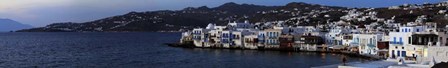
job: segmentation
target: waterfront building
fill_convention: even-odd
[[[381,40],[383,41],[378,41],[377,44],[378,51],[377,52],[377,56],[379,56],[383,58],[387,58],[389,54],[389,41],[387,41]]]
[[[395,32],[391,32],[389,33],[390,37],[389,36],[390,40],[391,40],[389,46],[390,44],[389,49],[389,54],[391,58],[404,57],[404,56],[406,52],[406,49],[405,51],[404,46],[409,44],[408,40],[411,35],[411,33]]]
[[[361,54],[365,54],[376,55],[378,52],[379,48],[376,46],[378,46],[378,42],[383,40],[383,35],[381,34],[353,34],[353,44],[357,44],[358,45],[359,53]]]
[[[420,26],[417,26],[413,27],[400,27],[400,32],[391,32],[389,33],[391,41],[390,43],[389,50],[389,54],[391,58],[404,57],[407,59],[414,60],[417,58],[422,57],[427,57],[427,52],[428,46],[444,46],[448,45],[446,42],[448,40],[446,32],[431,31],[433,30],[431,29],[429,29],[427,30],[428,27]]]
[[[438,64],[442,62],[448,62],[448,47],[446,46],[428,46],[427,49],[425,49],[427,52],[427,57],[421,57],[417,58],[416,62],[414,61],[407,60],[407,61],[400,63],[402,64],[396,65],[390,65],[387,67],[392,68],[430,68],[434,66],[436,64]],[[389,58],[388,60],[390,60]],[[409,63],[410,62],[412,63]],[[403,64],[404,63],[406,64]]]
[[[206,43],[210,40],[208,39],[209,37],[208,31],[210,31],[208,29],[196,28],[192,31],[194,45],[197,47],[203,47],[210,44]]]
[[[222,31],[220,30],[211,30],[208,32],[210,36],[209,41],[211,47],[219,47],[220,46],[219,43],[221,43],[221,38],[220,40],[221,34]]]
[[[180,43],[191,44],[192,44],[193,39],[193,35],[192,37],[191,32],[187,31],[188,32],[184,32],[183,31],[182,36],[180,40]]]
[[[241,31],[233,31],[230,36],[232,36],[229,38],[233,39],[231,41],[234,45],[236,47],[243,47],[243,39],[242,35],[243,35]]]
[[[266,41],[266,46],[264,47],[273,48],[278,48],[280,43],[279,40],[279,38],[281,34],[282,30],[280,29],[266,29],[264,30],[266,33],[266,39],[265,37]]]
[[[340,35],[345,34],[349,34],[351,33],[351,29],[349,27],[337,26],[331,29],[330,30],[325,36],[325,42],[326,44],[331,46],[336,45],[343,45],[342,42],[342,36]]]
[[[267,37],[266,32],[262,30],[263,31],[258,31],[257,38],[258,36],[258,47],[260,47],[260,48],[265,46],[266,45],[266,41]]]
[[[390,42],[389,51],[389,57],[393,58],[402,57],[406,57],[406,51],[405,46],[410,44],[410,42],[409,42],[411,38],[410,38],[412,34],[412,32],[421,32],[425,31],[425,28],[422,26],[414,26],[412,27],[399,27],[399,29],[395,31],[398,31],[396,32],[389,32],[389,38]]]
[[[351,34],[344,34],[346,35],[342,35],[342,45],[345,46],[351,46],[351,43],[353,43],[353,35]]]
[[[280,48],[293,48],[294,42],[294,40],[293,35],[289,34],[282,34],[281,36],[280,34],[279,40],[280,44]]]
[[[442,32],[416,32],[418,33],[413,33],[411,36],[411,41],[408,41],[412,44],[405,46],[406,51],[408,51],[408,52],[404,54],[409,54],[403,56],[409,57],[415,59],[418,57],[428,57],[427,53],[430,52],[427,49],[432,46],[446,46],[447,44],[446,45],[447,38],[446,33]]]
[[[250,30],[242,30],[240,31],[235,31],[231,32],[231,40],[233,44],[234,42],[235,47],[244,47],[244,36],[253,34],[250,32],[248,31]]]
[[[221,38],[221,32],[224,30],[225,26],[216,26],[216,24],[210,24],[212,23],[208,24],[206,28],[204,28],[210,30],[208,31],[209,39],[208,37],[209,41],[208,40],[209,45],[206,47],[219,47],[220,44],[218,43],[222,43],[221,42],[220,36]]]
[[[323,46],[324,48],[323,43],[324,45],[324,40],[323,38],[319,36],[305,35],[296,35],[294,38],[294,44],[295,42],[294,48],[299,48],[300,50],[309,51],[318,51],[320,49],[324,49]]]
[[[232,39],[232,32],[234,31],[225,30],[223,32],[222,30],[221,39],[221,43],[224,48],[227,48],[234,47],[235,44]]]
[[[244,36],[244,46],[243,44],[244,48],[253,49],[258,49],[258,35],[256,34],[252,34]]]

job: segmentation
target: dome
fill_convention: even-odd
[[[209,23],[206,28],[207,29],[214,29],[215,28],[215,24]]]

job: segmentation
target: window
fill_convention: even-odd
[[[407,29],[407,32],[410,32],[410,29]]]
[[[400,36],[399,41],[401,44],[402,42],[402,38]]]
[[[396,42],[396,37],[393,37],[393,42]]]
[[[408,32],[407,28],[406,30],[405,28],[405,32]]]
[[[416,29],[416,32],[419,32],[419,29]]]
[[[408,44],[412,43],[411,42],[411,37],[408,37]]]
[[[271,37],[272,36],[272,32],[268,32],[268,36]]]

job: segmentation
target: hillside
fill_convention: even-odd
[[[447,21],[448,23],[446,12],[447,6],[445,3],[425,4],[420,5],[410,4],[381,8],[349,8],[333,6],[326,6],[314,4],[309,4],[301,2],[295,2],[289,3],[283,6],[267,6],[248,4],[238,4],[232,2],[216,7],[210,8],[206,6],[196,7],[188,7],[181,10],[166,10],[142,12],[130,12],[126,14],[106,18],[88,22],[80,23],[67,22],[65,23],[56,23],[48,25],[44,27],[33,28],[31,29],[20,30],[17,32],[92,32],[120,32],[163,31],[181,31],[191,29],[197,27],[203,27],[210,23],[215,23],[222,26],[230,21],[241,21],[248,20],[252,23],[259,23],[275,21],[285,21],[290,26],[310,25],[313,26],[319,24],[329,24],[342,21],[347,22],[351,24],[358,25],[374,23],[385,23],[385,21],[390,20],[397,23],[420,22],[435,22],[445,26]]]
[[[0,19],[0,32],[6,32],[18,30],[23,29],[27,29],[32,28],[32,26],[23,24],[13,20],[9,19]]]

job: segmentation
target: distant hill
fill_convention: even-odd
[[[6,32],[19,30],[24,29],[34,28],[32,26],[20,23],[16,21],[9,19],[0,19],[0,32]]]
[[[280,8],[300,8],[296,11],[306,10],[319,9],[326,6],[315,5],[303,3],[299,3],[295,2],[291,3],[286,6],[267,6],[248,4],[240,4],[229,2],[214,8],[210,8],[206,6],[196,7],[188,7],[181,10],[162,10],[158,11],[138,12],[132,12],[122,15],[115,16],[83,23],[75,23],[71,22],[59,23],[51,24],[44,27],[35,28],[31,29],[20,30],[17,32],[81,32],[85,31],[92,32],[112,32],[145,31],[175,31],[191,29],[197,27],[203,27],[210,23],[215,23],[219,25],[223,25],[228,23],[230,21],[239,21],[250,20],[250,22],[261,22],[270,21],[285,20],[294,17],[289,14],[284,13],[280,14],[269,13],[265,14],[262,12],[270,12],[273,10],[280,10]],[[334,9],[342,8],[343,7],[338,7]],[[311,7],[306,9],[305,7]],[[303,12],[309,12],[308,10]],[[332,6],[328,8],[333,8]]]
[[[424,18],[419,18],[423,21],[428,22],[434,22],[442,25],[446,25],[448,21],[448,14],[446,14],[447,7],[448,4],[442,3],[418,5],[413,4],[402,6],[395,6],[399,9],[381,8],[351,8],[332,6],[326,6],[315,4],[311,4],[300,2],[292,2],[282,6],[268,6],[248,4],[240,4],[229,2],[217,7],[210,8],[206,6],[196,7],[188,7],[181,10],[165,10],[141,12],[130,12],[126,14],[106,18],[82,23],[67,22],[50,24],[44,27],[20,30],[17,32],[129,32],[152,31],[180,31],[192,29],[198,27],[204,27],[209,23],[214,23],[218,25],[222,25],[226,24],[230,21],[240,21],[248,20],[252,23],[258,22],[285,21],[287,25],[294,26],[306,25],[311,26],[321,24],[330,24],[333,22],[341,21],[341,17],[346,16],[342,21],[346,21],[354,25],[369,24],[373,22],[381,23],[384,21],[374,20],[370,20],[379,18],[384,19],[395,19],[394,22],[403,23],[412,22],[423,15],[427,16]],[[354,10],[358,13],[363,13],[359,16],[347,15]],[[370,12],[376,12],[378,13],[373,13],[376,17],[365,17],[371,15]],[[358,18],[354,19],[347,20],[347,18]]]

